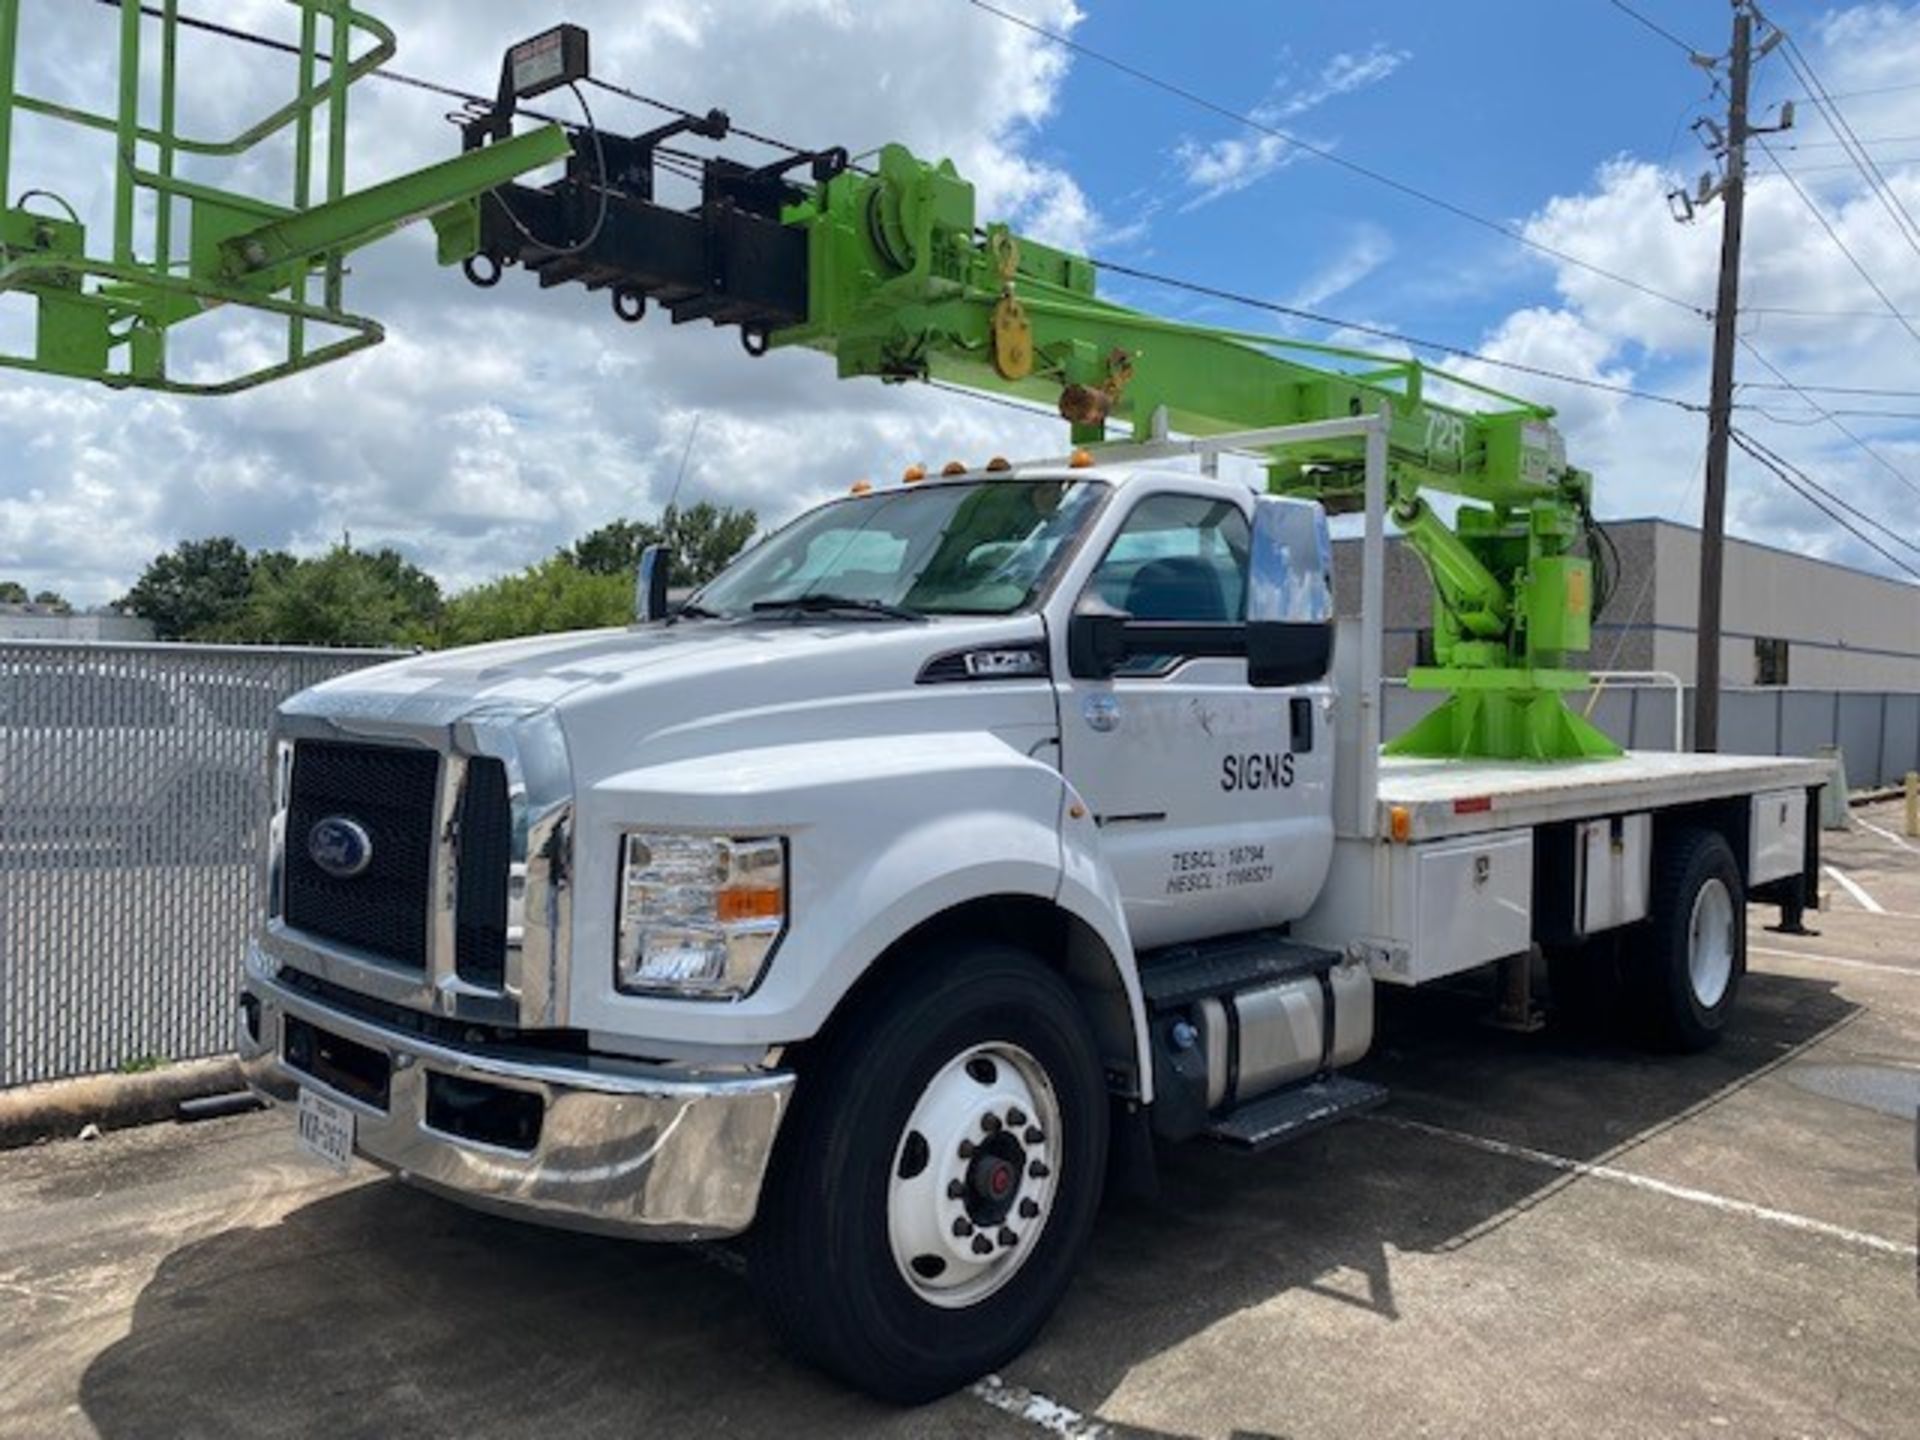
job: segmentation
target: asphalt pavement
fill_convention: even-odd
[[[1674,1059],[1556,1030],[1513,1035],[1483,1025],[1484,995],[1468,991],[1387,995],[1382,1036],[1365,1071],[1394,1092],[1385,1109],[1261,1157],[1190,1146],[1167,1157],[1160,1200],[1109,1203],[1086,1270],[1042,1338],[1002,1376],[918,1411],[890,1410],[791,1363],[759,1320],[737,1256],[727,1246],[655,1247],[548,1232],[467,1212],[360,1167],[341,1179],[298,1156],[284,1114],[164,1126],[0,1155],[0,1435],[29,1437],[748,1436],[1453,1436],[1920,1435],[1920,1305],[1916,1299],[1916,1106],[1920,1106],[1920,841],[1901,838],[1897,806],[1880,806],[1826,844],[1838,876],[1811,938],[1771,934],[1755,909],[1750,970],[1734,1030],[1709,1054]]]

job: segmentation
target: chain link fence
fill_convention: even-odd
[[[0,641],[0,1087],[217,1053],[228,1048],[237,968],[257,906],[259,833],[266,810],[266,738],[271,715],[281,699],[325,679],[390,658],[388,652],[12,641]]]

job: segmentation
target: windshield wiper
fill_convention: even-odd
[[[920,612],[878,599],[849,597],[819,592],[811,592],[791,597],[756,602],[749,608],[756,614],[789,612],[798,614],[855,613],[923,623],[927,617]]]
[[[676,608],[668,617],[670,621],[681,619],[722,619],[726,617],[717,612],[692,601],[688,601]]]

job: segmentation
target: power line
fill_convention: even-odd
[[[586,83],[609,93],[688,119],[701,119],[705,117],[699,113],[629,88],[590,76]],[[728,133],[796,155],[811,153],[799,146],[746,128],[730,121]]]
[[[1847,148],[1850,142],[1843,140],[1828,140],[1824,141],[1799,141],[1783,144],[1776,148],[1792,151],[1816,149]],[[1857,144],[1870,145],[1920,142],[1920,134],[1877,136],[1856,140]]]
[[[1791,471],[1795,476],[1824,498],[1875,530],[1894,543],[1920,556],[1920,545],[1878,519],[1866,513],[1810,476],[1807,472],[1750,434],[1735,431],[1744,438],[1748,446],[1761,452],[1768,459]]]
[[[1790,390],[1803,394],[1828,394],[1849,396],[1906,399],[1920,399],[1920,391],[1886,388],[1748,381],[1741,382],[1738,388],[1750,390]]]
[[[1756,134],[1752,138],[1780,170],[1782,176],[1867,285],[1883,303],[1888,313],[1899,321],[1916,343],[1920,345],[1920,331],[1898,308],[1884,289],[1865,267],[1795,176],[1780,163],[1762,136]],[[1910,235],[1907,243],[1914,243]]]
[[[1678,48],[1691,59],[1701,53],[1672,32],[1622,0],[1607,0],[1611,5],[1656,35]]]
[[[1799,166],[1794,173],[1802,176],[1848,172],[1857,173],[1859,166],[1857,162]],[[1905,157],[1882,157],[1881,163],[1893,166],[1902,166],[1920,163],[1920,156],[1907,156]]]
[[[1151,87],[1322,160],[1565,263],[1704,318],[1709,314],[1701,307],[1617,271],[1586,260],[1534,238],[1524,232],[1378,170],[1311,143],[1245,113],[1231,109],[1196,92],[1113,57],[984,0],[964,0],[974,8]]]
[[[1920,82],[1904,82],[1891,85],[1847,92],[1833,93],[1826,96],[1830,100],[1844,100],[1870,97],[1916,89],[1920,89]],[[1815,98],[1809,94],[1787,98],[1810,101]]]
[[[1784,484],[1890,563],[1916,580],[1920,580],[1920,571],[1887,549],[1847,519],[1845,515],[1819,497],[1831,494],[1810,483],[1802,484],[1784,465],[1768,458],[1743,432],[1736,430],[1732,432],[1733,441],[1748,455],[1773,473]]]
[[[1797,385],[1748,339],[1741,337],[1739,343],[1743,349],[1823,420],[1830,424],[1852,443],[1890,473],[1906,488],[1920,495],[1920,486],[1871,445],[1812,397],[1805,389]]]
[[[1792,425],[1813,425],[1837,417],[1875,420],[1904,421],[1920,420],[1920,411],[1883,410],[1842,408],[1821,411],[1805,417],[1781,415],[1760,405],[1747,405],[1740,407],[1777,423]]]
[[[199,16],[180,14],[174,18],[181,27],[298,58],[302,53],[301,46]],[[374,78],[474,105],[492,107],[498,99],[381,65],[368,73]],[[705,118],[696,112],[632,89],[589,77],[586,82],[610,93],[683,118]],[[807,153],[803,148],[736,124],[730,124],[730,134],[796,155]],[[575,131],[583,129],[579,121],[518,105],[516,113]],[[165,13],[157,4],[141,4],[141,14],[147,18],[162,19]],[[118,11],[122,0],[93,0],[98,5]],[[661,152],[685,160],[685,153],[665,150]]]
[[[1384,327],[1340,318],[1092,256],[1097,268],[1116,274],[1328,327],[1468,359],[1514,372],[1691,411],[1703,409],[1695,402],[1612,382],[1598,380],[1515,361],[1499,359],[1459,345],[1417,337]]]
[[[1906,322],[1908,317],[1897,311],[1826,310],[1798,307],[1743,306],[1741,314],[1829,320],[1858,319],[1880,321]]]
[[[1788,67],[1806,84],[1816,97],[1815,103],[1841,140],[1848,157],[1854,162],[1908,244],[1920,257],[1920,227],[1892,189],[1878,165],[1861,142],[1790,33],[1783,31]]]

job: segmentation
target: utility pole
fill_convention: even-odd
[[[1709,426],[1701,536],[1694,708],[1694,750],[1704,752],[1718,751],[1725,523],[1743,234],[1747,144],[1752,135],[1791,128],[1792,105],[1784,106],[1780,125],[1754,128],[1749,121],[1750,80],[1755,53],[1753,30],[1757,11],[1752,0],[1733,0],[1733,34],[1729,60],[1727,122],[1724,132],[1711,122],[1699,122],[1710,135],[1713,148],[1724,157],[1724,172],[1717,185],[1704,177],[1695,197],[1677,191],[1681,220],[1692,220],[1696,207],[1719,197],[1723,200],[1721,248],[1708,411]],[[1768,53],[1783,37],[1774,28],[1759,48],[1759,57]],[[1717,70],[1717,62],[1695,57],[1706,69]]]
[[[1723,222],[1709,402],[1709,428],[1701,534],[1694,715],[1694,749],[1699,752],[1717,752],[1720,687],[1724,536],[1744,212],[1745,167],[1751,63],[1752,15],[1746,5],[1735,0],[1723,200]]]

